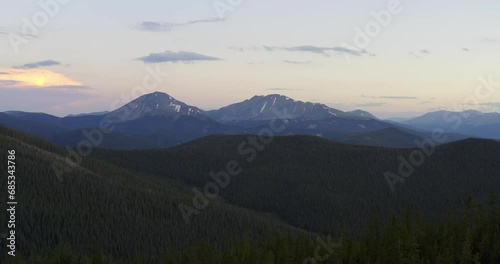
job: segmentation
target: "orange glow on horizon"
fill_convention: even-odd
[[[59,86],[81,86],[81,83],[73,80],[60,73],[54,72],[50,70],[44,69],[0,69],[0,72],[4,72],[8,74],[0,74],[0,81],[13,81],[17,82],[9,86],[12,88],[31,88],[35,87],[39,88]]]

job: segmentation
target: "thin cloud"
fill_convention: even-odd
[[[237,47],[231,46],[227,48],[229,49],[241,52],[254,51],[262,50],[263,49],[255,46],[247,47]]]
[[[13,80],[0,80],[0,88],[3,89],[12,89],[19,90],[17,89],[30,90],[38,90],[42,89],[59,90],[87,90],[91,89],[91,88],[87,86],[77,85],[61,85],[45,86],[41,87],[19,81]]]
[[[482,103],[481,105],[489,106],[500,107],[500,102],[491,102],[487,103]]]
[[[368,103],[356,104],[352,106],[355,107],[361,107],[361,108],[365,107],[369,108],[367,107],[377,107],[382,106],[387,104],[385,103],[379,102],[375,102],[373,103]]]
[[[0,86],[0,92],[2,95],[0,98],[0,103],[1,111],[14,110],[20,110],[30,112],[40,112],[63,111],[65,116],[73,103],[78,101],[96,99],[101,98],[96,94],[79,90],[44,89],[35,88],[27,89],[6,89]],[[73,112],[82,112],[79,110]],[[18,104],[23,101],[22,105]],[[31,96],[26,96],[27,93]]]
[[[189,21],[181,23],[156,22],[150,21],[145,21],[140,23],[136,25],[136,29],[143,31],[158,32],[168,32],[177,27],[181,27],[190,25],[206,23],[213,23],[222,22],[226,20],[222,18],[211,18],[209,19],[202,19]]]
[[[343,47],[322,47],[307,45],[303,45],[305,46],[283,47],[278,47],[264,46],[263,48],[268,51],[276,51],[278,50],[294,52],[306,52],[324,55],[325,56],[329,56],[328,52],[346,53],[352,55],[357,56],[361,56],[364,54],[368,54],[367,50],[362,50],[360,51],[347,48]]]
[[[27,90],[38,90],[45,89],[52,90],[67,91],[74,90],[72,91],[86,90],[90,90],[91,88],[87,86],[73,85],[69,85],[49,86],[39,87],[31,85],[26,84],[22,82],[13,80],[0,80],[0,89],[7,89],[20,90],[18,89]]]
[[[430,54],[430,51],[426,49],[422,49],[420,50],[419,50],[415,52],[409,52],[409,54],[418,58],[422,57],[426,55]]]
[[[331,52],[342,54],[349,54],[355,56],[361,56],[366,55],[375,56],[375,54],[372,54],[365,50],[356,50],[343,47],[323,47],[307,45],[300,46],[296,46],[288,47],[280,46],[282,47],[274,46],[267,46],[257,47],[253,46],[249,47],[227,47],[230,49],[242,52],[251,51],[257,51],[261,50],[268,51],[279,51],[300,52],[305,52],[323,55],[329,57]]]
[[[15,33],[8,29],[4,27],[0,27],[0,35],[12,35],[25,38],[39,38],[39,36],[31,34],[27,34],[19,32],[20,33]]]
[[[463,104],[461,105],[474,106],[487,106],[500,107],[500,102],[484,102],[486,103],[473,104],[473,103]]]
[[[284,88],[269,88],[265,90],[274,91],[299,91],[300,89]]]
[[[497,39],[489,38],[484,38],[483,41],[488,42],[498,42],[498,40]]]
[[[71,79],[63,74],[46,69],[36,69],[2,69],[2,72],[7,72],[10,74],[0,75],[0,88],[9,89],[56,89],[75,90],[90,89],[79,82]]]
[[[467,51],[467,52],[471,50],[467,48],[462,48],[463,51]]]
[[[382,99],[390,99],[407,100],[411,100],[418,99],[418,97],[408,96],[368,96],[362,95],[361,97],[365,98]]]
[[[48,86],[43,88],[47,89],[51,89],[66,90],[87,90],[91,89],[91,88],[87,86],[73,85],[62,85],[60,86]]]
[[[166,51],[162,53],[150,53],[149,55],[142,57],[136,59],[142,61],[145,63],[152,63],[173,62],[171,63],[183,62],[188,63],[186,62],[205,61],[217,61],[222,59],[214,57],[199,54],[194,52],[180,51],[178,52]]]
[[[12,80],[0,80],[0,88],[7,88],[12,87],[19,84],[20,83],[21,83],[20,81]]]
[[[17,66],[13,66],[13,68],[18,69],[32,69],[36,68],[53,66],[57,65],[61,65],[61,63],[57,61],[53,60],[47,60],[45,61],[41,61],[33,63],[30,63],[22,65]]]
[[[405,96],[382,96],[378,98],[387,99],[399,99],[410,100],[417,99],[417,97]]]
[[[0,75],[6,75],[10,73],[7,72],[0,72]]]
[[[310,64],[313,62],[309,60],[307,61],[297,61],[287,60],[283,60],[284,63],[293,64]]]

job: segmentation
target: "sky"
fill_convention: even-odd
[[[0,4],[0,111],[17,110],[48,113],[59,116],[112,110],[147,92],[159,91],[167,93],[179,100],[206,110],[216,109],[257,95],[282,94],[298,100],[320,103],[345,111],[363,109],[383,118],[415,116],[428,111],[476,109],[487,112],[500,111],[500,30],[500,1],[441,0],[355,0],[343,1],[321,0],[300,1],[294,0],[194,0],[190,1],[156,0],[135,1],[125,0],[45,0],[29,1],[3,0]]]

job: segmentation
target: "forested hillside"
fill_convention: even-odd
[[[485,207],[471,199],[467,199],[464,213],[457,214],[450,208],[443,220],[430,222],[425,220],[421,212],[413,213],[409,210],[400,218],[389,216],[385,222],[370,220],[363,235],[359,238],[354,238],[341,231],[334,235],[312,237],[308,236],[291,236],[290,233],[276,236],[270,235],[257,241],[251,242],[244,236],[222,247],[202,241],[198,242],[183,250],[166,249],[159,255],[136,255],[133,261],[118,261],[95,249],[90,256],[84,256],[72,250],[71,246],[67,244],[60,245],[48,256],[17,257],[17,263],[61,264],[66,263],[98,264],[125,263],[148,264],[172,264],[176,263],[197,264],[294,264],[315,263],[336,264],[340,263],[421,264],[497,264],[500,260],[500,209],[493,195]]]
[[[95,156],[126,168],[175,180],[199,187],[213,181],[208,173],[223,171],[228,161],[235,160],[242,166],[242,173],[232,177],[227,187],[221,190],[221,196],[232,204],[258,211],[275,213],[281,218],[296,227],[312,231],[334,232],[348,222],[354,232],[365,225],[366,219],[371,215],[385,217],[392,213],[399,214],[409,206],[420,210],[430,219],[442,216],[450,204],[463,204],[464,199],[469,196],[484,202],[489,192],[500,192],[500,143],[495,141],[471,139],[437,147],[431,156],[425,156],[421,166],[413,166],[414,173],[393,185],[396,191],[392,192],[385,177],[387,171],[397,175],[401,157],[408,161],[414,149],[391,149],[341,144],[317,137],[300,136],[276,137],[270,144],[262,144],[261,152],[248,143],[248,136],[212,136],[170,149],[127,151],[99,150],[94,152]],[[244,154],[239,154],[238,147],[243,143]]]
[[[57,245],[68,244],[80,255],[89,254],[96,249],[116,259],[131,259],[137,255],[158,255],[163,249],[186,249],[189,245],[203,241],[220,246],[229,241],[246,236],[251,240],[288,231],[299,232],[273,218],[227,204],[218,200],[213,200],[208,208],[187,225],[178,208],[179,203],[190,204],[192,199],[191,190],[183,185],[167,179],[159,179],[120,168],[95,159],[86,158],[70,172],[58,178],[51,166],[54,161],[63,161],[67,154],[65,150],[43,141],[0,126],[0,151],[2,160],[7,161],[7,150],[14,149],[16,153],[16,178],[18,204],[16,214],[17,224],[16,228],[18,253],[25,256],[38,255],[45,255],[53,252]],[[3,177],[0,183],[2,211],[6,209],[7,180]],[[4,174],[7,170],[7,162],[0,162],[0,170]],[[0,216],[0,223],[6,223],[8,214],[3,212]],[[3,244],[0,257],[7,258],[6,251]],[[0,233],[5,233],[6,225],[2,224]]]
[[[500,211],[492,194],[500,189],[499,168],[500,143],[493,141],[472,139],[440,146],[403,182],[395,185],[395,192],[391,191],[384,176],[385,171],[398,172],[399,157],[408,158],[414,150],[406,149],[401,150],[340,144],[316,137],[277,137],[250,152],[249,136],[212,136],[170,149],[131,151],[95,149],[91,158],[85,158],[59,179],[51,167],[54,161],[66,162],[67,150],[0,126],[0,150],[5,158],[9,149],[16,149],[16,169],[18,191],[17,232],[18,258],[14,259],[1,250],[1,257],[7,264],[15,260],[21,263],[278,263],[496,263],[500,260]],[[223,171],[231,161],[238,162],[242,171],[231,177],[226,188],[220,188],[220,195],[209,200],[209,205],[197,214],[190,216],[187,225],[178,205],[193,205],[193,185],[201,189],[214,180],[209,173]],[[0,181],[0,189],[6,194],[6,181]],[[6,163],[0,163],[0,170],[7,171]],[[0,222],[5,223],[7,214],[1,214]],[[5,205],[5,198],[2,194],[1,204]]]

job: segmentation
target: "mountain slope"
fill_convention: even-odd
[[[379,119],[372,114],[366,111],[361,110],[357,109],[359,110],[356,110],[348,112],[346,112],[350,115],[356,116],[364,118]]]
[[[433,155],[425,156],[422,166],[414,166],[414,172],[402,182],[398,182],[393,193],[385,177],[387,172],[397,174],[402,159],[408,160],[422,150],[404,149],[393,149],[340,144],[322,138],[306,136],[276,137],[268,144],[258,143],[250,144],[252,136],[211,136],[170,149],[116,152],[109,150],[99,150],[94,153],[97,157],[127,168],[165,177],[200,187],[211,181],[209,173],[224,170],[226,163],[232,160],[239,162],[243,169],[241,174],[232,178],[227,188],[222,191],[222,197],[232,204],[258,211],[274,213],[296,227],[314,231],[334,232],[348,222],[354,229],[363,227],[370,214],[386,218],[390,213],[401,213],[409,206],[419,209],[429,218],[441,217],[448,209],[449,203],[461,203],[469,195],[483,202],[490,192],[500,191],[500,143],[496,141],[471,139],[437,147]]]
[[[361,110],[357,110],[349,112],[344,112],[327,106],[322,104],[307,102],[297,101],[285,96],[274,94],[266,96],[255,96],[248,100],[227,106],[217,110],[206,112],[209,116],[222,123],[230,124],[244,128],[250,133],[258,134],[260,130],[269,126],[269,121],[273,119],[287,119],[288,123],[285,130],[281,131],[276,135],[312,135],[324,137],[330,139],[342,141],[344,138],[362,133],[369,133],[375,131],[381,131],[378,133],[384,133],[385,129],[392,128],[397,129],[400,125],[381,121],[368,112]],[[398,141],[389,141],[391,134],[385,135],[386,140],[378,140],[378,142],[365,142],[369,145],[377,145],[384,144],[388,147],[406,147],[410,146],[407,139],[404,143],[398,145]],[[363,139],[350,142],[364,143]]]
[[[411,121],[410,124],[399,124],[380,120],[366,111],[359,110],[344,112],[322,104],[298,101],[282,95],[255,96],[248,100],[213,111],[206,112],[198,108],[179,101],[165,93],[155,92],[140,97],[110,113],[69,116],[61,118],[41,113],[10,112],[0,113],[0,125],[5,125],[64,146],[75,146],[87,139],[84,132],[99,130],[102,123],[111,123],[113,130],[108,133],[103,133],[104,139],[99,146],[108,148],[123,149],[158,148],[175,146],[206,136],[220,134],[258,134],[261,130],[269,127],[270,120],[274,119],[287,120],[287,127],[276,135],[282,136],[291,135],[313,135],[339,141],[346,140],[351,143],[390,147],[404,147],[413,146],[409,141],[409,135],[403,136],[401,132],[425,137],[429,137],[427,130],[437,125],[444,126],[451,141],[465,138],[461,133],[479,137],[500,138],[498,134],[500,123],[495,125],[496,116],[489,114],[480,115],[476,113],[469,113],[475,118],[480,116],[482,121],[471,124],[468,120],[458,131],[451,130],[452,124],[438,120],[442,113],[434,114]],[[363,139],[357,136],[371,134]],[[403,131],[395,134],[394,129]],[[392,141],[391,136],[400,138]]]
[[[415,134],[409,133],[400,129],[396,128],[387,128],[381,130],[368,132],[346,136],[346,137],[339,139],[339,141],[347,144],[361,145],[370,146],[393,147],[399,148],[404,147],[410,148],[411,147],[417,147],[414,141],[419,141],[423,140],[423,137]]]
[[[322,104],[298,101],[297,101],[285,96],[277,94],[271,94],[273,95],[261,96],[255,96],[250,99],[224,107],[218,110],[210,111],[207,114],[216,120],[225,123],[231,122],[271,120],[277,117],[276,112],[280,113],[280,117],[291,119],[300,118],[310,120],[316,120],[328,118],[334,116],[344,116],[349,115],[339,110],[334,109]]]
[[[17,112],[0,113],[0,125],[5,125],[36,136],[49,140],[54,143],[64,146],[74,146],[83,141],[88,140],[83,131],[101,131],[104,137],[101,147],[105,147],[121,149],[150,148],[173,146],[212,134],[226,134],[245,133],[245,129],[216,122],[207,116],[204,111],[196,107],[185,104],[164,93],[157,92],[142,96],[120,108],[107,114],[99,115],[95,114],[72,116],[61,118],[45,114]],[[104,133],[100,128],[102,122],[107,123],[111,122],[112,132]]]
[[[374,146],[396,148],[419,148],[419,142],[423,142],[426,140],[433,139],[433,133],[431,132],[413,130],[405,127],[397,126],[374,131],[365,132],[357,134],[352,134],[336,139],[337,141],[349,144],[369,146]],[[444,137],[439,142],[435,141],[436,144],[443,144],[463,140],[471,137],[453,133],[445,133]]]
[[[116,122],[122,122],[129,121],[149,116],[191,116],[201,118],[206,118],[205,112],[197,107],[191,106],[177,100],[166,93],[156,92],[144,95],[117,109],[107,114],[106,117],[110,120]]]
[[[16,151],[17,199],[19,203],[16,213],[17,224],[16,231],[18,250],[21,255],[45,255],[52,252],[58,244],[68,243],[78,255],[89,255],[92,250],[96,248],[101,252],[116,259],[130,259],[137,255],[158,256],[160,252],[168,248],[185,248],[202,240],[219,245],[245,234],[250,238],[264,237],[270,234],[284,233],[289,229],[294,233],[298,231],[284,224],[280,220],[230,205],[218,199],[212,199],[206,209],[191,218],[191,224],[187,225],[178,208],[180,202],[191,206],[194,193],[190,187],[164,178],[160,179],[140,173],[132,172],[92,158],[85,158],[79,163],[72,162],[70,170],[59,178],[52,168],[54,162],[65,165],[68,151],[43,141],[0,126],[0,152],[5,153],[12,148]],[[0,162],[0,171],[7,171],[6,162]],[[0,181],[0,189],[5,192],[7,181]],[[6,223],[7,214],[0,214],[0,222]],[[1,195],[0,199],[2,204],[6,204],[6,195]],[[3,249],[0,253],[0,260],[7,253]],[[5,233],[5,225],[0,232]]]
[[[5,112],[7,113],[0,113],[0,125],[7,126],[14,129],[37,136],[41,138],[49,140],[56,135],[67,132],[67,129],[63,128],[58,125],[58,121],[53,122],[50,115],[48,119],[40,119],[34,116],[40,116],[42,115],[37,114],[33,115],[29,118],[24,118],[17,114],[21,114],[18,112],[13,115],[11,111],[11,113]],[[44,115],[41,117],[46,117]]]

